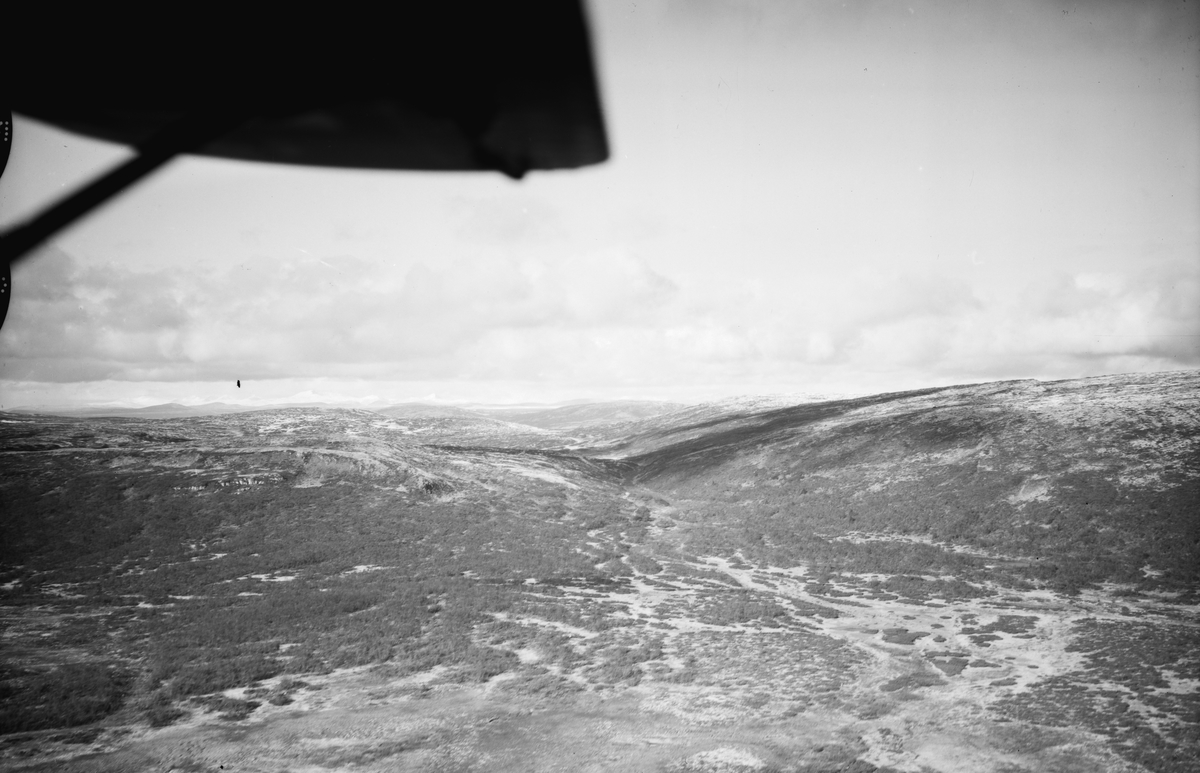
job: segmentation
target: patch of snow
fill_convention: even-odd
[[[1166,692],[1178,694],[1195,694],[1200,693],[1200,679],[1179,676],[1175,671],[1164,668],[1160,671],[1160,675],[1167,681],[1169,686],[1166,688],[1158,688],[1157,692]]]
[[[512,615],[502,612],[491,613],[496,619],[507,622],[551,628],[576,637],[588,639],[598,637],[599,633],[557,621],[552,621],[528,615]]]
[[[720,747],[715,749],[698,753],[688,758],[706,767],[711,766],[734,766],[758,769],[765,767],[765,762],[755,755],[743,750],[729,747]]]
[[[209,561],[220,559],[228,555],[228,553],[214,553],[207,556],[194,556],[189,559],[190,562]]]
[[[70,593],[67,589],[77,587],[79,583],[58,583],[56,584],[49,584],[42,586],[42,590],[46,593],[63,598],[71,599],[84,598],[83,594]]]
[[[244,576],[237,579],[254,579],[265,582],[289,582],[297,579],[297,575],[273,575],[265,574],[253,574]]]
[[[365,573],[366,572],[380,571],[389,568],[384,566],[374,565],[356,565],[355,567],[342,573],[344,575]],[[295,579],[294,577],[290,579]]]
[[[1011,496],[1007,497],[1007,501],[1011,504],[1018,505],[1034,501],[1047,501],[1049,497],[1050,484],[1047,480],[1038,476],[1032,476],[1023,482],[1019,490]]]
[[[504,463],[499,465],[519,475],[529,478],[560,485],[573,489],[579,489],[578,485],[568,480],[559,473],[550,469],[509,463]]]

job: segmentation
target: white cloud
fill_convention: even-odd
[[[691,389],[720,384],[745,392],[820,384],[912,384],[1015,376],[1066,377],[1124,370],[1156,370],[1200,366],[1200,269],[1161,259],[1132,270],[1028,272],[1018,278],[887,271],[814,274],[799,284],[748,277],[728,286],[674,281],[628,251],[606,251],[554,260],[538,257],[423,261],[404,271],[347,257],[298,257],[283,263],[171,272],[137,272],[111,266],[84,266],[60,251],[49,250],[20,268],[10,320],[0,335],[0,357],[6,379],[33,382],[192,382],[329,380],[322,393],[351,394],[337,385],[361,379],[413,383],[592,385],[599,389]]]

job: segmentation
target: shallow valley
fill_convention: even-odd
[[[1179,373],[1050,383],[1008,382],[801,405],[619,406],[608,423],[602,408],[498,417],[399,408],[385,412],[296,409],[165,419],[0,415],[3,456],[3,718],[0,765],[11,770],[125,770],[1184,771],[1200,763],[1200,377]]]

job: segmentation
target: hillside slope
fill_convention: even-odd
[[[511,448],[558,448],[570,442],[570,438],[554,431],[490,416],[467,408],[416,403],[406,403],[379,409],[375,412],[393,419],[395,430],[412,436],[413,440],[429,444],[472,445]]]
[[[1032,577],[1053,580],[1061,589],[1106,579],[1194,593],[1200,573],[1200,373],[1185,372],[1096,378],[1063,382],[1008,382],[903,393],[793,407],[655,431],[628,440],[623,458],[637,467],[636,480],[721,526],[712,540],[730,545],[727,525],[736,522],[737,546],[776,563],[827,548],[829,539],[879,543],[904,537],[956,544],[1034,561],[1023,568]]]

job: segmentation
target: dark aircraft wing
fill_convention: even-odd
[[[336,167],[441,171],[495,170],[517,179],[529,171],[577,168],[606,160],[608,147],[583,9],[577,0],[465,2],[440,1],[359,8],[351,4],[289,7],[271,17],[260,6],[243,19],[230,7],[189,6],[188,15],[98,6],[85,10],[35,3],[22,18],[21,29],[6,36],[6,96],[13,111],[73,132],[135,146],[139,155],[121,168],[0,239],[0,254],[7,265],[56,231],[181,152],[254,161]]]

